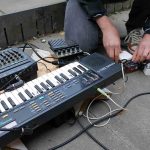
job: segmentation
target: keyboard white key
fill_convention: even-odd
[[[33,93],[35,97],[36,96],[40,94],[40,93],[35,87],[34,88],[35,84],[34,85],[32,81],[28,82],[25,84],[31,88],[29,89],[33,89],[30,91],[32,95]]]
[[[18,93],[20,93],[16,90],[12,91],[11,92],[15,98],[19,101],[20,104],[24,102],[23,101],[19,96]]]
[[[63,73],[70,79],[72,79],[74,76],[67,71],[70,69],[72,69],[67,65],[65,66],[60,68],[58,71]]]
[[[35,91],[30,87],[29,87],[27,83],[22,86],[22,88],[24,89],[24,93],[26,89],[27,90],[33,95],[31,96],[35,97],[36,96],[36,92],[32,92]]]
[[[49,88],[47,89],[51,89],[51,87],[46,81],[43,76],[36,79],[41,83],[43,83]],[[42,85],[41,84],[41,86],[42,86]]]
[[[4,95],[6,94],[1,94],[0,97],[0,101],[4,101],[5,103],[8,107],[10,110],[12,107],[12,106],[7,99],[8,98]]]
[[[51,88],[55,86],[55,84],[52,84],[54,83],[50,80],[48,75],[47,74],[41,77],[45,80],[45,81],[48,85],[49,84],[49,85]],[[50,81],[51,82],[49,82],[49,81]]]
[[[77,68],[84,72],[84,70],[89,70],[89,69],[78,62],[75,62],[74,65],[76,65]],[[81,70],[81,68],[82,68],[82,69]]]
[[[6,97],[9,98],[10,97],[16,105],[19,105],[21,103],[16,99],[18,98],[14,97],[14,95],[10,92],[5,92]]]
[[[53,74],[49,73],[47,75],[49,80],[56,86],[60,85],[61,83],[57,80],[55,79]]]
[[[35,88],[36,84],[43,92],[47,91],[42,87],[37,79],[35,79],[31,81],[34,85]]]
[[[69,66],[73,72],[74,71],[77,75],[81,75],[72,68],[76,67],[77,66],[72,63],[70,64],[69,65]]]
[[[74,71],[79,75],[85,72],[79,68],[78,67],[79,63],[75,62],[68,65],[72,68],[73,72]]]
[[[61,83],[65,82],[66,80],[60,76],[58,72],[57,71],[53,71],[52,74],[53,75],[55,76],[53,77]],[[57,78],[58,76],[58,80]],[[59,79],[60,79],[60,80],[59,81]]]
[[[26,94],[24,89],[21,87],[16,90],[21,93],[22,93],[24,97],[28,100],[30,100],[30,97]]]

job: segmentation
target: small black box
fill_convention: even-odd
[[[55,39],[48,41],[49,46],[50,44],[50,49],[52,50],[53,54],[52,53],[53,57],[57,58],[61,58],[70,56],[80,54],[84,52],[79,48],[79,45],[72,41],[67,41],[67,42],[63,39]]]

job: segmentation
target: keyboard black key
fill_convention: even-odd
[[[33,86],[41,93],[43,93],[42,89],[37,85]]]
[[[74,76],[76,77],[77,75],[75,72],[70,69],[67,71]]]
[[[55,87],[55,86],[50,80],[46,80],[46,81],[51,87]]]
[[[31,98],[33,98],[33,96],[26,88],[25,93]]]
[[[7,99],[9,102],[13,107],[16,106],[16,105],[13,100],[9,97]]]
[[[1,104],[5,110],[8,110],[9,108],[4,101],[1,101]]]
[[[18,93],[18,94],[20,98],[24,101],[26,101],[27,100],[21,92]]]
[[[64,82],[60,77],[56,75],[55,78],[57,80],[61,83],[65,83]]]
[[[83,72],[87,71],[83,66],[79,65],[77,67],[83,71],[85,71]]]
[[[74,67],[73,66],[73,70],[80,74],[82,74],[82,73],[78,68]]]
[[[49,89],[42,81],[40,84],[44,89],[49,90]]]
[[[70,80],[69,79],[65,74],[61,73],[60,76],[66,80]]]

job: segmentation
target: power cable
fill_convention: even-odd
[[[136,95],[131,98],[124,104],[122,108],[124,108],[124,109],[116,110],[113,111],[115,112],[110,115],[109,113],[106,117],[105,115],[104,117],[97,120],[91,124],[85,127],[79,132],[75,135],[66,141],[60,144],[49,149],[50,150],[55,150],[66,145],[71,142],[77,138],[89,129],[93,127],[95,123],[96,124],[100,123],[110,118],[112,118],[116,116],[123,111],[129,104],[130,102],[138,97],[145,95],[150,95],[150,92],[143,92],[145,93],[141,93]]]

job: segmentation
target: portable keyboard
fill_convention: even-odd
[[[95,53],[95,54],[88,56],[84,58],[79,62],[71,63],[67,65],[49,73],[35,79],[25,83],[23,86],[10,92],[6,92],[0,95],[0,128],[11,128],[16,127],[20,128],[24,127],[24,128],[28,127],[29,128],[34,129],[52,119],[60,114],[69,108],[70,108],[77,102],[81,100],[89,98],[94,96],[98,94],[96,90],[99,87],[104,87],[110,84],[116,80],[121,77],[121,68],[119,64],[116,64],[112,61],[99,54]],[[0,146],[7,144],[16,138],[20,136],[18,133],[12,132],[0,132]]]

